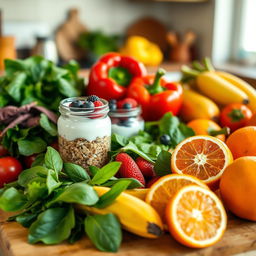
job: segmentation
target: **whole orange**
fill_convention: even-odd
[[[187,124],[189,127],[193,129],[196,135],[210,135],[214,136],[218,138],[223,141],[225,141],[225,136],[224,134],[220,134],[216,136],[213,134],[220,131],[221,131],[221,127],[218,124],[211,120],[205,119],[194,119]]]
[[[248,126],[239,129],[234,132],[230,135],[226,141],[227,146],[228,146],[232,153],[234,159],[244,156],[256,156],[256,126]]]
[[[220,185],[220,191],[222,199],[229,210],[239,217],[254,221],[256,221],[256,161],[256,157],[248,157],[242,157],[236,160],[226,168],[221,178]]]

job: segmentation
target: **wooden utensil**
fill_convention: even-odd
[[[4,70],[4,60],[8,58],[13,59],[17,58],[16,57],[15,42],[15,38],[11,36],[3,36],[2,23],[2,12],[0,9],[0,70]]]
[[[126,33],[127,36],[132,36],[136,35],[138,36],[142,36],[146,38],[150,41],[155,43],[160,47],[162,51],[166,51],[168,46],[166,39],[167,31],[166,27],[163,23],[156,19],[152,17],[143,17],[132,24],[127,28]]]
[[[56,34],[56,43],[59,55],[64,61],[68,61],[72,59],[74,59],[78,60],[83,58],[84,56],[84,51],[78,47],[77,42],[81,34],[82,33],[87,31],[87,29],[81,22],[79,18],[79,13],[78,9],[70,9],[68,13],[68,16],[65,22],[57,29]]]
[[[180,40],[176,32],[171,31],[167,33],[167,38],[166,36],[167,41],[171,47],[169,57],[171,61],[182,63],[187,63],[191,61],[191,47],[194,42],[196,38],[196,34],[192,31],[187,31],[183,37]]]

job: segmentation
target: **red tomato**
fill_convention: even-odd
[[[251,118],[252,116],[252,112],[246,105],[238,103],[234,103],[228,105],[222,109],[220,116],[220,122],[222,126],[224,126],[228,127],[233,131],[237,130],[239,128],[246,126],[248,122]]]
[[[9,154],[8,150],[3,147],[4,146],[0,144],[0,157],[1,157],[5,156]]]
[[[35,160],[37,156],[37,154],[35,154],[28,156],[24,157],[23,161],[25,165],[26,168],[31,168],[32,164]]]
[[[0,187],[3,187],[4,184],[7,183],[14,181],[17,179],[22,170],[22,166],[21,164],[16,158],[8,156],[9,157],[6,157],[0,158]]]
[[[56,141],[50,144],[50,146],[54,148],[54,149],[58,151],[59,150],[58,141]]]

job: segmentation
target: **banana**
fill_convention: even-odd
[[[148,188],[142,188],[138,189],[130,189],[125,191],[125,193],[129,194],[142,200],[145,201],[146,196],[149,190]]]
[[[158,214],[150,205],[143,201],[133,196],[126,193],[127,192],[122,192],[116,199],[114,203],[107,207],[102,209],[81,205],[75,205],[80,210],[96,214],[105,214],[112,213],[116,215],[119,219],[122,226],[125,230],[143,237],[150,238],[156,238],[160,236],[163,232],[163,225],[161,219]],[[94,186],[94,188],[98,195],[100,196],[106,193],[111,188]]]
[[[249,100],[249,99],[246,93],[231,83],[227,80],[217,75],[218,74],[214,71],[205,71],[207,72],[200,73],[197,77],[197,86],[200,91],[201,92],[217,103],[222,105],[226,105],[232,103],[239,103],[248,104]]]
[[[213,101],[206,97],[192,90],[185,87],[184,86],[183,95],[183,103],[181,108],[180,115],[183,120],[188,122],[192,120],[200,118],[207,119],[218,120],[219,115],[220,111],[218,107]]]
[[[256,112],[256,91],[250,84],[243,80],[231,74],[224,72],[220,71],[216,71],[216,72],[218,75],[234,85],[235,86],[240,89],[247,94],[247,95],[249,99],[249,103],[248,105],[252,112]]]

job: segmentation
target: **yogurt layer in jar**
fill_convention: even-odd
[[[77,164],[88,170],[88,167],[92,165],[100,168],[106,164],[108,160],[108,151],[110,150],[111,134],[111,121],[108,115],[109,109],[108,102],[95,96],[91,96],[87,97],[81,97],[69,98],[61,101],[59,109],[61,115],[58,120],[58,128],[59,150],[64,162],[69,162]]]
[[[116,109],[112,111],[108,112],[111,119],[112,134],[116,134],[121,135],[126,137],[130,137],[138,134],[139,131],[144,129],[144,121],[141,116],[141,108],[142,107],[138,106],[133,108],[127,109]]]

